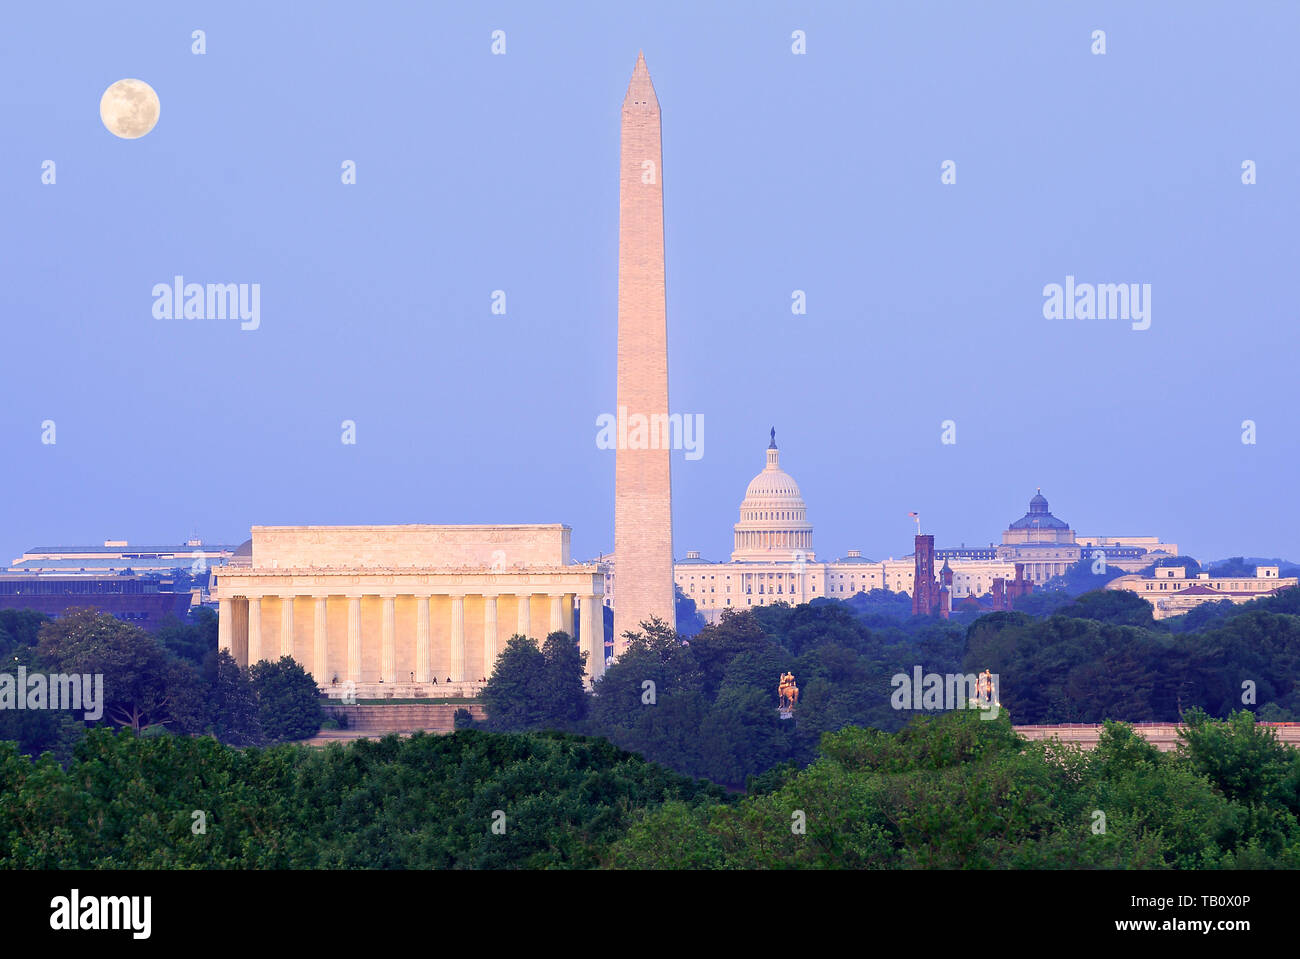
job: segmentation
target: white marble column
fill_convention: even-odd
[[[219,601],[219,625],[218,629],[219,639],[219,650],[225,650],[233,654],[233,604],[231,599],[222,597]]]
[[[263,659],[262,646],[261,597],[249,597],[248,622],[248,667]]]
[[[348,658],[347,679],[356,682],[361,681],[362,667],[361,630],[361,597],[349,597],[348,602]]]
[[[527,594],[521,594],[516,597],[518,604],[518,617],[517,634],[526,637],[531,635],[530,601],[531,597]]]
[[[314,597],[314,636],[313,659],[313,673],[318,684],[328,684],[330,680],[328,660],[327,607],[327,597]]]
[[[280,657],[288,656],[292,658],[294,654],[294,596],[289,596],[280,596],[281,617]]]
[[[464,596],[451,596],[451,681],[456,682],[464,682],[466,665],[464,607]]]
[[[582,651],[587,654],[586,665],[586,673],[589,683],[603,675],[604,663],[603,613],[597,595],[583,594],[580,598],[580,630]]]
[[[395,596],[382,596],[382,619],[381,676],[383,683],[396,683]]]
[[[550,621],[548,633],[553,633],[559,631],[564,631],[563,618],[563,594],[550,594]]]
[[[432,680],[431,662],[430,597],[416,596],[416,660],[415,673],[416,682],[429,684]]]
[[[484,595],[484,602],[483,676],[490,678],[494,668],[498,653],[497,618],[497,597],[493,595]]]

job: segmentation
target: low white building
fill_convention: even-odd
[[[717,622],[725,609],[744,609],[781,602],[793,605],[821,597],[844,599],[876,589],[912,594],[915,564],[912,556],[878,561],[863,557],[857,549],[834,561],[818,561],[813,546],[813,525],[808,521],[806,504],[795,480],[780,467],[779,454],[774,438],[766,452],[766,467],[748,484],[733,531],[734,547],[729,562],[711,562],[692,550],[674,564],[674,580],[685,596],[693,600],[706,623]],[[994,577],[1015,578],[1015,562],[990,557],[970,560],[943,557],[940,550],[936,555],[946,559],[954,575],[953,600],[990,593]],[[616,555],[599,558],[605,568],[605,604],[616,604]]]
[[[1157,567],[1149,577],[1134,575],[1120,577],[1107,584],[1108,589],[1127,590],[1141,596],[1151,603],[1155,620],[1181,615],[1202,604],[1227,600],[1238,605],[1300,584],[1300,577],[1279,577],[1279,566],[1257,566],[1254,577],[1230,576],[1222,577],[1206,572],[1198,573],[1194,579],[1189,579],[1184,566]]]
[[[706,622],[718,622],[724,609],[744,609],[781,602],[793,605],[821,597],[844,599],[879,588],[912,595],[915,569],[913,556],[875,561],[852,549],[843,557],[828,561],[817,560],[813,545],[813,527],[797,482],[781,468],[774,437],[766,452],[766,467],[748,484],[733,531],[733,551],[728,562],[709,561],[693,550],[674,563],[674,582],[693,601]],[[953,575],[951,602],[990,594],[994,578],[1015,579],[1015,564],[1023,563],[1026,577],[1038,585],[1062,573],[1081,558],[1104,557],[1107,567],[1135,571],[1177,551],[1177,546],[1154,536],[1077,536],[1067,524],[1052,515],[1040,490],[1031,500],[1026,515],[1010,524],[999,545],[935,549],[936,566],[947,565]],[[604,568],[604,603],[612,607],[617,603],[616,556],[608,553],[597,560]]]

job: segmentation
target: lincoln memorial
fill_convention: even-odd
[[[216,574],[219,609],[219,648],[229,650],[240,666],[290,655],[312,674],[325,694],[338,698],[353,690],[359,698],[409,698],[478,694],[509,637],[518,634],[542,640],[553,631],[573,634],[577,615],[589,682],[604,672],[603,571],[599,565],[570,563],[570,528],[559,524],[493,526],[254,526],[251,537]]]

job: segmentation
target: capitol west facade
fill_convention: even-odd
[[[875,561],[852,549],[842,558],[820,562],[816,557],[806,503],[794,478],[782,469],[774,434],[761,472],[748,484],[733,531],[733,551],[728,562],[710,562],[693,550],[674,564],[674,581],[708,623],[717,623],[726,609],[742,610],[782,602],[794,605],[822,597],[844,599],[879,588],[913,595],[916,560],[912,557]],[[1107,565],[1125,571],[1137,571],[1164,555],[1175,555],[1178,547],[1153,536],[1078,536],[1065,522],[1052,515],[1040,490],[1030,501],[1027,513],[1004,530],[1001,545],[936,549],[935,562],[946,564],[953,574],[952,602],[991,593],[994,578],[1015,579],[1017,563],[1023,565],[1025,577],[1037,586],[1062,573],[1084,556],[1104,555]],[[616,556],[604,556],[604,604],[617,607]]]

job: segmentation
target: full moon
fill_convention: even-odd
[[[153,129],[160,115],[160,102],[154,90],[144,81],[136,79],[122,79],[109,86],[101,98],[100,107],[101,120],[108,131],[121,138],[132,139],[143,137]]]

